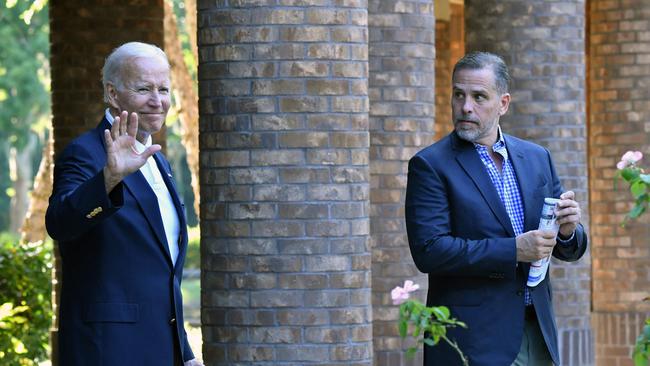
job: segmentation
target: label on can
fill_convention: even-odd
[[[542,210],[538,230],[547,230],[552,231],[556,233],[556,235],[559,230],[559,226],[556,222],[555,208],[560,199],[550,198],[545,198],[544,203]]]
[[[538,229],[552,231],[557,235],[559,230],[559,226],[556,222],[555,208],[560,199],[550,198],[545,198],[542,210]],[[531,263],[527,282],[527,286],[531,287],[535,287],[545,278],[550,262],[550,254],[549,256],[540,260]]]

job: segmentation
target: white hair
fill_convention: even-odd
[[[124,87],[121,73],[122,69],[127,62],[136,58],[158,58],[164,61],[169,68],[169,62],[167,57],[163,50],[154,45],[140,42],[128,42],[114,49],[106,59],[102,71],[102,80],[104,91],[104,101],[109,102],[107,89],[107,85],[111,84],[120,89]]]

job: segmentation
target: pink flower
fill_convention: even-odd
[[[405,302],[409,298],[409,294],[419,289],[419,285],[413,283],[413,281],[405,280],[403,288],[398,286],[394,288],[391,292],[391,298],[394,305],[399,305]]]
[[[642,159],[643,155],[640,151],[627,151],[622,157],[620,162],[618,162],[616,166],[620,170],[621,170],[627,167],[635,165],[636,163]]]

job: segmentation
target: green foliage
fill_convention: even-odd
[[[178,193],[184,202],[185,206],[187,222],[189,226],[194,226],[198,225],[198,219],[197,214],[194,209],[194,194],[191,185],[191,174],[187,162],[187,157],[185,147],[181,144],[180,127],[178,123],[171,123],[167,129],[167,149],[166,156],[171,165]]]
[[[630,192],[634,201],[634,205],[625,218],[625,219],[621,225],[625,226],[626,222],[631,219],[635,219],[641,216],[647,209],[650,202],[650,193],[647,188],[650,184],[650,174],[643,174],[643,170],[634,164],[633,164],[621,169],[617,173],[617,177],[619,177],[626,181],[629,185]]]
[[[51,280],[52,246],[51,242],[37,245],[24,245],[18,244],[18,238],[3,232],[0,236],[0,310],[0,356],[3,365],[33,365],[48,358],[49,342],[49,331],[52,316],[51,303]]]
[[[200,231],[198,226],[188,228],[188,246],[184,268],[200,269]]]
[[[416,300],[408,300],[400,305],[398,326],[400,335],[403,339],[408,336],[409,325],[413,330],[410,335],[417,340],[418,344],[423,343],[430,346],[438,344],[440,340],[443,340],[451,346],[458,354],[465,366],[469,365],[466,357],[459,348],[455,341],[451,341],[446,335],[448,328],[458,327],[467,328],[466,324],[453,318],[452,318],[449,310],[446,306],[428,307]],[[410,347],[407,351],[407,356],[412,357],[417,351],[418,347]]]
[[[197,91],[198,90],[197,73],[198,66],[197,65],[198,60],[195,59],[191,49],[190,39],[187,31],[185,1],[183,0],[173,0],[173,5],[174,13],[176,17],[179,31],[179,37],[181,44],[184,60],[193,79],[195,81],[194,85]]]
[[[12,186],[12,183],[9,176],[9,152],[6,144],[0,144],[0,231],[8,229],[11,221],[10,214],[10,202],[11,198],[8,194]]]
[[[650,199],[649,184],[650,186],[650,174],[644,174],[644,170],[637,165],[643,156],[641,152],[636,152],[628,151],[623,156],[617,165],[618,171],[616,177],[620,177],[628,183],[630,187],[630,192],[634,201],[634,205],[625,218],[621,225],[624,226],[627,221],[639,218],[647,210]],[[642,332],[637,338],[632,353],[632,358],[635,366],[647,366],[650,359],[650,318],[645,321]]]
[[[0,38],[2,42],[0,49],[0,141],[7,141],[13,146],[20,150],[27,143],[28,135],[35,124],[50,116],[49,77],[49,25],[46,1],[29,1],[23,0],[0,2]]]
[[[167,150],[166,155],[172,167],[177,185],[177,189],[185,204],[186,214],[188,225],[193,226],[198,225],[198,213],[194,209],[194,195],[191,184],[191,174],[187,162],[186,150],[181,141],[181,126],[173,107],[167,117]],[[190,40],[187,30],[186,21],[185,0],[173,0],[172,3],[178,26],[178,35],[181,42],[181,49],[183,54],[183,58],[190,74],[194,82],[194,89],[198,91],[197,70],[197,61],[194,57],[191,49]],[[176,106],[179,102],[172,93],[173,101]]]
[[[47,140],[46,131],[50,124],[49,119],[51,113],[50,100],[49,43],[49,23],[47,5],[47,0],[0,0],[0,39],[2,43],[0,47],[0,231],[8,228],[11,220],[8,215],[11,198],[15,193],[9,172],[9,148],[13,147],[22,152],[30,138],[30,133],[39,135],[41,143]],[[40,161],[41,151],[38,147],[34,152],[35,167]]]
[[[650,358],[650,319],[646,319],[646,323],[643,329],[641,334],[637,338],[636,343],[634,348],[632,356],[635,366],[647,366]]]

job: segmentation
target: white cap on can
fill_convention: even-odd
[[[547,196],[544,200],[544,203],[550,205],[556,205],[560,200],[560,199],[548,197]]]

